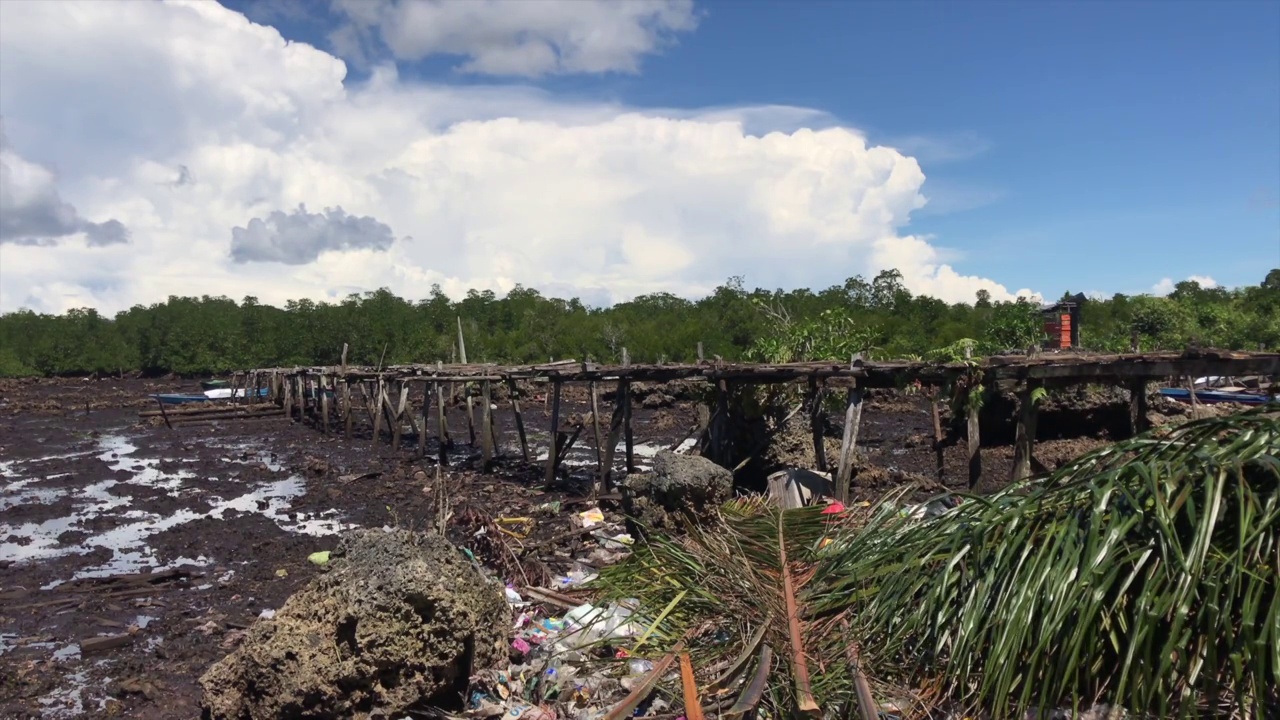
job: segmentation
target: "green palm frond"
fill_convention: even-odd
[[[684,539],[662,538],[638,549],[633,559],[603,572],[600,583],[609,596],[637,598],[652,618],[685,593],[661,625],[664,650],[691,629],[713,627],[733,638],[727,643],[690,643],[700,667],[741,656],[764,622],[770,624],[763,641],[774,648],[790,648],[779,584],[779,548],[784,547],[797,592],[814,699],[825,710],[856,706],[850,647],[860,646],[861,666],[881,699],[904,697],[903,687],[917,688],[930,701],[944,699],[1001,717],[1019,717],[1028,710],[1085,706],[1102,700],[1155,717],[1224,715],[1268,717],[1280,708],[1280,597],[1280,423],[1272,408],[1188,423],[1172,431],[1148,434],[1089,453],[1050,475],[1018,484],[924,521],[903,518],[894,495],[854,521],[821,515],[815,507],[781,512],[759,499],[737,500],[723,508],[724,525],[693,531]],[[791,652],[778,652],[765,698],[781,713],[794,709]]]

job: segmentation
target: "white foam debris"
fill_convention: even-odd
[[[228,511],[265,516],[286,532],[317,536],[339,532],[352,526],[339,520],[336,509],[304,518],[290,516],[292,500],[306,493],[303,479],[295,475],[263,485],[230,499],[208,496],[207,509],[185,508],[163,515],[131,507],[132,496],[112,493],[136,485],[163,490],[171,497],[190,494],[185,482],[197,476],[188,470],[163,471],[160,458],[136,457],[138,447],[119,435],[100,438],[96,454],[113,472],[127,471],[129,478],[105,480],[85,486],[35,490],[27,487],[40,478],[19,478],[0,487],[0,510],[21,502],[51,503],[69,497],[75,510],[65,516],[35,523],[0,524],[0,538],[15,537],[16,541],[0,541],[0,560],[26,561],[89,553],[100,547],[113,552],[108,563],[80,570],[72,578],[98,577],[161,568],[146,538],[202,518],[222,519]],[[105,531],[87,531],[87,522],[104,516],[127,522]],[[57,538],[69,530],[90,533],[77,544],[61,544]],[[164,569],[186,564],[205,565],[208,558],[180,558],[165,565]],[[274,470],[282,469],[267,453],[261,453],[256,458]]]

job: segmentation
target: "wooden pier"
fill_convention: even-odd
[[[597,491],[608,489],[617,443],[625,439],[625,464],[629,471],[634,469],[630,384],[702,379],[715,391],[715,406],[702,415],[707,454],[721,462],[730,390],[735,386],[786,383],[806,384],[819,469],[827,470],[823,447],[821,396],[844,388],[846,403],[844,437],[833,477],[838,497],[847,499],[864,389],[921,386],[932,400],[936,448],[941,472],[942,447],[958,438],[946,436],[939,420],[939,405],[974,387],[1014,392],[1018,398],[1013,480],[1029,477],[1035,434],[1037,389],[1089,384],[1121,386],[1130,392],[1130,431],[1145,431],[1148,383],[1211,376],[1280,376],[1280,353],[1252,353],[1203,350],[1174,353],[1115,355],[1056,353],[996,356],[958,363],[902,362],[816,362],[781,364],[754,364],[703,361],[695,364],[631,364],[623,351],[624,363],[608,365],[570,360],[535,365],[505,366],[490,364],[416,364],[373,368],[348,365],[258,369],[236,375],[235,383],[253,396],[266,387],[269,400],[295,421],[311,418],[323,433],[342,432],[350,439],[355,415],[367,414],[377,444],[386,430],[392,445],[399,450],[406,423],[416,438],[419,456],[425,457],[430,433],[439,438],[438,463],[447,464],[451,433],[446,421],[446,401],[460,384],[479,385],[482,415],[477,424],[470,392],[466,392],[468,434],[473,445],[478,437],[485,468],[490,467],[498,450],[492,409],[493,383],[507,386],[523,459],[531,457],[516,383],[534,381],[548,383],[551,439],[544,471],[550,482],[567,453],[584,428],[561,427],[561,389],[567,382],[589,385],[597,456]],[[977,406],[969,402],[965,423],[956,423],[967,442],[972,487],[982,472]],[[601,431],[597,394],[601,383],[616,386],[615,405],[606,433]],[[424,402],[419,416],[410,411],[409,397],[412,384],[421,384]]]

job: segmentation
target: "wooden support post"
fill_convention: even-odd
[[[697,359],[699,366],[705,361],[703,344],[700,340],[697,344]]]
[[[625,454],[625,466],[628,473],[635,473],[634,450],[634,441],[632,421],[632,400],[630,388],[630,382],[625,382],[623,390],[624,426]]]
[[[329,397],[327,376],[322,375],[319,377],[318,390],[320,397],[321,419],[322,433],[327,435],[329,433],[330,413],[330,401]]]
[[[1028,379],[1025,387],[1019,394],[1019,414],[1017,423],[1012,474],[1012,480],[1016,482],[1031,477],[1031,462],[1036,431],[1036,410],[1033,396],[1035,389],[1039,387],[1039,381],[1034,379]]]
[[[969,487],[970,491],[975,491],[982,475],[981,441],[980,436],[979,409],[977,403],[973,402],[966,396],[967,432],[967,438]]]
[[[448,466],[448,449],[451,443],[448,434],[445,399],[443,383],[436,382],[432,383],[435,390],[437,402],[437,429],[439,446],[438,453],[440,466]]]
[[[515,380],[508,376],[505,381],[509,390],[514,413],[516,426],[521,446],[522,457],[524,462],[528,463],[530,459],[528,445],[524,423],[520,406],[517,386]]]
[[[305,378],[305,374],[298,376],[297,383],[298,387],[297,402],[299,422],[305,422]]]
[[[291,420],[292,410],[292,399],[290,395],[290,383],[284,378],[279,378],[280,386],[280,402],[281,406],[285,411],[285,417]]]
[[[603,457],[604,453],[603,440],[599,415],[598,390],[597,385],[595,381],[590,381],[589,386],[590,400],[591,406],[597,465],[597,477],[603,477],[604,470],[603,465]]]
[[[726,381],[722,379],[717,382],[716,395],[716,409],[709,422],[708,429],[712,462],[727,466],[728,424],[728,386]]]
[[[467,424],[469,435],[470,443],[473,447],[476,442],[476,437],[474,423],[474,409],[472,397],[470,392],[469,383],[463,382],[463,389],[467,414]],[[459,315],[457,318],[458,334],[458,341],[459,361],[464,365],[468,363],[466,352],[461,320]]]
[[[492,426],[491,397],[491,382],[486,380],[482,382],[482,400],[483,404],[482,417],[482,458],[483,468],[487,472],[493,463],[496,447]]]
[[[397,405],[394,408],[388,407],[388,412],[393,415],[393,449],[399,450],[401,445],[403,426],[407,408],[408,392],[408,383],[404,381],[397,381],[397,385],[399,389],[399,396]]]
[[[346,378],[344,373],[342,381],[342,415],[344,423],[344,433],[347,440],[352,439],[353,429],[353,415],[351,402],[350,383]]]
[[[624,381],[622,402],[624,410],[623,426],[625,443],[625,466],[628,473],[635,473],[634,452],[634,442],[632,422],[632,401],[629,381]],[[630,366],[630,358],[626,347],[622,347],[622,360],[624,368]]]
[[[1135,436],[1147,430],[1148,426],[1147,416],[1148,410],[1147,384],[1145,379],[1139,378],[1130,381],[1128,389],[1130,393],[1129,414],[1131,436]]]
[[[385,395],[383,378],[379,377],[376,382],[375,395],[369,405],[369,410],[373,424],[373,433],[372,442],[375,447],[379,443],[382,427],[382,401]]]
[[[626,392],[624,381],[619,381],[615,397],[615,405],[610,424],[610,428],[601,466],[601,475],[598,481],[599,485],[598,492],[607,492],[611,485],[612,469],[617,445],[621,435],[624,418],[623,398]]]
[[[934,432],[934,438],[933,447],[935,452],[936,476],[941,484],[944,474],[944,437],[941,424],[940,411],[940,401],[936,394],[931,403],[931,410]],[[940,394],[941,389],[936,387],[935,392]]]
[[[430,423],[431,387],[429,383],[423,382],[423,389],[422,412],[422,422],[420,431],[418,434],[418,454],[419,458],[425,458],[428,429]]]
[[[844,503],[850,502],[850,488],[856,451],[856,444],[859,432],[862,409],[862,391],[856,387],[849,389],[847,396],[842,442],[836,477],[836,489],[837,499]]]
[[[821,472],[826,472],[828,468],[825,450],[824,433],[825,417],[823,409],[823,389],[819,385],[815,377],[811,376],[808,379],[810,403],[810,419],[815,458],[816,469]]]
[[[548,485],[554,483],[559,457],[560,443],[559,425],[560,419],[561,381],[554,379],[552,381],[553,387],[552,391],[550,423],[550,444],[545,472],[545,479]]]

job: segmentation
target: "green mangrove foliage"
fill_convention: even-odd
[[[665,293],[649,294],[605,308],[588,307],[576,299],[547,298],[535,290],[517,287],[501,298],[489,291],[472,291],[453,301],[436,286],[419,301],[400,298],[385,289],[347,297],[337,302],[290,301],[282,308],[261,304],[256,298],[176,297],[148,306],[136,306],[108,318],[92,309],[76,309],[57,316],[22,310],[0,316],[0,376],[154,373],[202,374],[273,365],[337,363],[344,342],[350,345],[349,361],[361,364],[449,361],[454,357],[458,318],[462,318],[470,361],[523,363],[573,357],[617,362],[623,348],[638,362],[692,361],[701,342],[706,356],[733,360],[842,359],[861,352],[867,358],[918,357],[972,338],[976,355],[1026,347],[1043,339],[1038,305],[1029,301],[993,302],[984,290],[972,303],[949,303],[907,291],[898,272],[885,270],[869,281],[859,276],[820,291],[745,289],[741,278],[734,278],[696,302]],[[1193,282],[1180,283],[1169,297],[1123,296],[1086,301],[1082,310],[1082,341],[1088,349],[1127,350],[1135,333],[1142,349],[1179,349],[1192,342],[1226,348],[1280,347],[1280,286],[1273,280],[1238,289],[1204,288]]]

